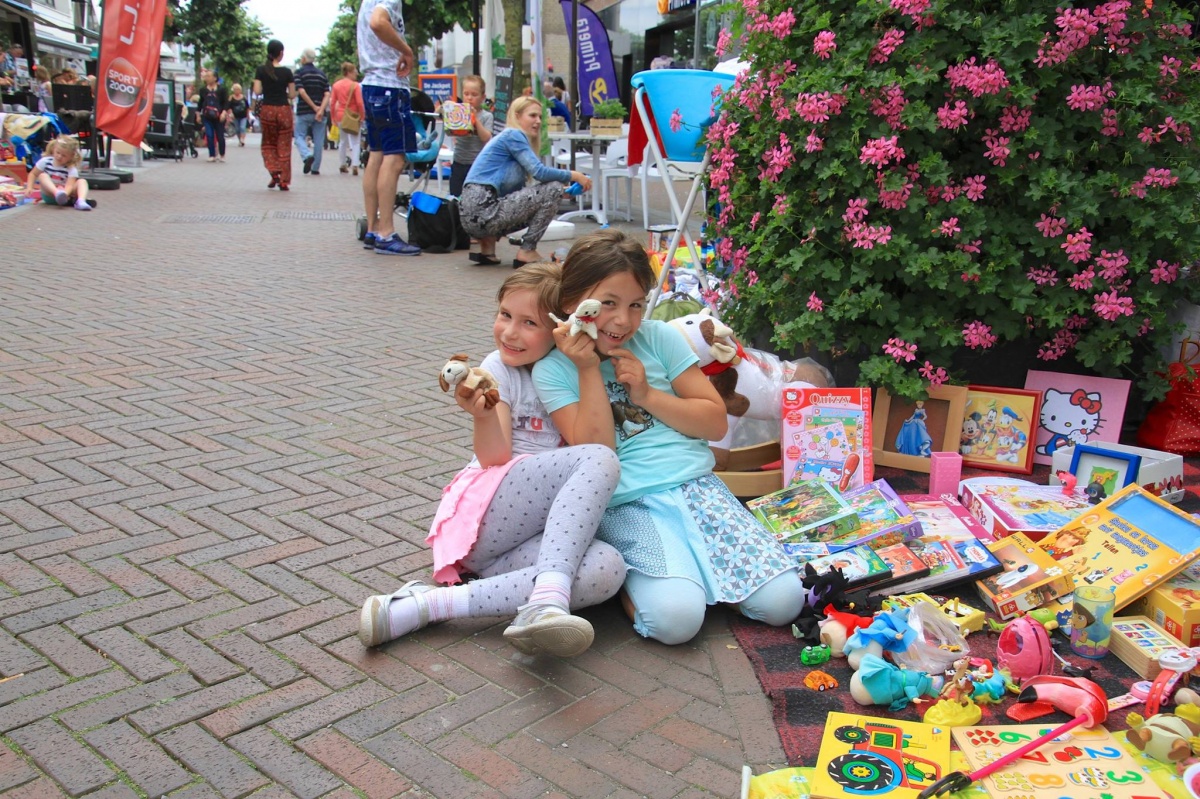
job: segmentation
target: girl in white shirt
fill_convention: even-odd
[[[87,181],[79,177],[78,167],[82,160],[77,139],[69,136],[59,136],[47,147],[44,156],[38,160],[28,176],[25,192],[29,196],[35,193],[35,185],[41,193],[43,202],[66,206],[74,200],[74,208],[83,211],[92,211],[92,206],[87,200],[88,188]]]

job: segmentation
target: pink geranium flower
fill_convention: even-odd
[[[819,298],[815,292],[812,292],[807,302],[807,308],[814,313],[819,313],[823,311],[824,306],[823,301]]]
[[[832,31],[826,30],[821,32],[814,38],[813,51],[820,59],[828,59],[837,48],[835,35]]]
[[[990,326],[976,320],[963,327],[962,335],[965,345],[973,349],[978,348],[987,349],[994,345],[998,339],[997,335],[992,334]]]
[[[910,362],[915,360],[915,355],[917,348],[915,344],[909,343],[899,338],[890,338],[888,342],[881,347],[884,353],[894,358],[896,362]]]
[[[948,380],[948,375],[945,369],[941,367],[934,367],[930,361],[925,361],[924,364],[918,371],[920,375],[929,381],[932,388],[936,388],[944,384]]]

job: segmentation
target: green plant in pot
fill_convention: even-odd
[[[620,135],[626,110],[619,100],[614,98],[604,100],[593,105],[593,112],[590,124],[591,130],[595,133],[604,133],[610,135]]]
[[[1200,146],[1200,60],[1188,13],[1172,0],[1074,5],[1060,1],[843,0],[793,6],[779,0],[742,0],[733,33],[721,32],[719,51],[740,38],[740,59],[753,65],[723,99],[724,115],[707,131],[712,157],[710,184],[720,204],[718,253],[734,269],[734,291],[726,317],[746,334],[769,328],[775,345],[788,350],[805,345],[858,360],[861,383],[887,387],[892,394],[916,399],[930,386],[962,378],[950,366],[956,352],[990,353],[1007,342],[1032,342],[1041,369],[1068,358],[1095,372],[1138,379],[1147,398],[1165,390],[1160,352],[1172,337],[1171,310],[1200,294],[1200,275],[1188,276],[1200,253]]]

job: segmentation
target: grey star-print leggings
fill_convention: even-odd
[[[558,211],[558,204],[566,187],[560,182],[552,181],[530,185],[499,198],[495,189],[486,185],[469,183],[464,187],[460,200],[460,215],[464,230],[475,238],[498,238],[527,226],[520,247],[527,251],[535,250]]]
[[[512,615],[527,601],[539,572],[556,571],[573,577],[571,599],[572,610],[601,603],[617,593],[625,579],[626,566],[617,549],[593,538],[619,477],[619,463],[612,449],[594,444],[557,449],[522,459],[509,470],[493,497],[480,526],[478,539],[461,565],[483,578],[469,583],[471,617]]]

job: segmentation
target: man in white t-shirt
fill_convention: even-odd
[[[411,97],[408,77],[415,62],[414,53],[405,40],[402,0],[364,0],[358,14],[356,33],[362,78],[362,92],[369,159],[364,173],[363,190],[368,229],[363,241],[364,247],[385,255],[420,255],[421,249],[403,241],[394,231],[394,201],[398,179],[406,164],[405,152],[416,152],[416,133],[411,117]]]

